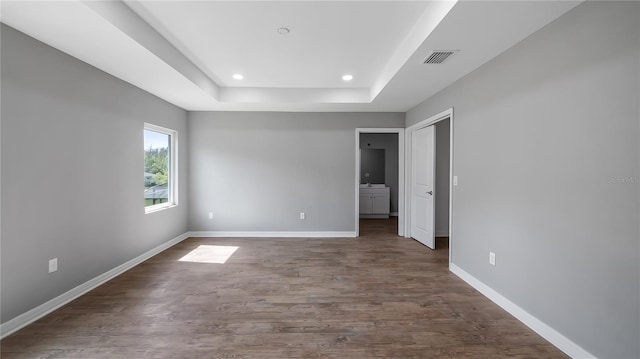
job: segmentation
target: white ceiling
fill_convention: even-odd
[[[580,1],[183,1],[3,1],[0,15],[2,22],[174,104],[188,110],[341,111],[406,111],[512,46],[577,5]],[[461,50],[442,65],[426,65],[421,63],[431,50]],[[279,27],[287,27],[292,31],[284,36],[277,33]],[[347,83],[340,78],[345,74],[352,74],[355,78]],[[245,78],[239,81],[231,77],[240,72]]]
[[[137,1],[127,3],[130,7],[221,86],[230,87],[321,88],[370,87],[397,46],[398,40],[405,38],[419,16],[428,8],[428,2],[245,2],[144,2]],[[354,80],[348,83],[341,80],[341,76],[347,73],[354,74]],[[286,35],[279,35],[276,30],[284,26],[292,31]],[[242,73],[246,78],[242,81],[231,79],[234,73]]]

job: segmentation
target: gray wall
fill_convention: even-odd
[[[187,231],[187,147],[180,147],[180,202],[178,207],[145,215],[143,197],[143,125],[145,121],[178,130],[181,143],[186,143],[187,123],[184,111],[10,28],[3,25],[1,35],[2,57],[1,138],[2,190],[1,319],[5,322]],[[58,272],[48,275],[48,259],[58,257]]]
[[[403,127],[404,113],[301,113],[227,112],[190,112],[189,116],[190,186],[190,230],[245,231],[353,231],[355,222],[355,128],[360,127]],[[307,214],[307,220],[298,220],[299,211]],[[214,212],[214,220],[208,220],[208,212]]]
[[[407,126],[454,106],[454,174],[460,177],[454,192],[453,263],[600,358],[640,358],[639,337],[639,216],[639,194],[640,4],[636,2],[614,3],[585,2],[509,50],[407,113]],[[497,267],[488,264],[488,251],[496,252]]]
[[[390,189],[390,196],[391,198],[390,211],[398,213],[398,177],[399,173],[398,154],[398,134],[372,133],[362,133],[360,136],[360,148],[385,149],[385,167],[384,182]],[[361,183],[366,181],[361,176]]]
[[[449,192],[450,158],[449,154],[450,150],[450,122],[448,119],[435,124],[435,143],[436,147],[435,170],[435,236],[449,236]]]

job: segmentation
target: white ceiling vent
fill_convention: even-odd
[[[425,64],[440,64],[459,51],[457,50],[432,50],[423,62]]]

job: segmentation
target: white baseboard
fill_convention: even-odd
[[[530,314],[520,307],[454,264],[450,262],[449,269],[452,272],[499,306],[512,315],[566,354],[575,359],[597,359],[596,357],[540,320]]]
[[[276,238],[280,237],[295,238],[335,238],[356,237],[356,233],[353,231],[325,231],[309,232],[287,231],[283,232],[273,231],[193,231],[188,233],[190,237],[231,237],[235,238],[240,237],[254,238],[258,237],[267,238]]]
[[[398,213],[399,212],[392,212],[388,215],[391,217],[397,217],[399,216]]]
[[[41,318],[64,305],[123,273],[135,266],[182,241],[190,237],[187,232],[172,239],[104,273],[32,309],[4,323],[0,324],[0,339],[4,338]]]
[[[435,237],[449,237],[449,236],[448,232],[445,232],[441,233],[435,233]]]

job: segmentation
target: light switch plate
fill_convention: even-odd
[[[56,258],[52,258],[54,259],[50,259],[48,265],[48,272],[51,273],[56,272],[58,268],[58,259]]]

